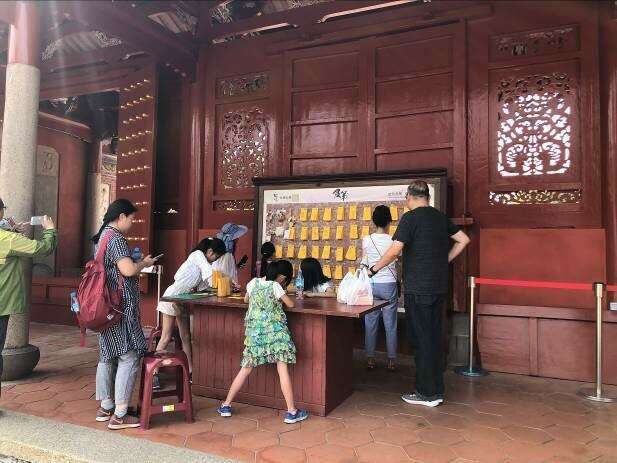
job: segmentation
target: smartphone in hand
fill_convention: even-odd
[[[158,255],[152,258],[156,261],[157,261],[164,256],[164,253]]]
[[[37,225],[42,225],[42,223],[44,216],[32,216],[30,220],[30,225],[34,226]]]

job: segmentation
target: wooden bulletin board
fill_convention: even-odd
[[[421,179],[428,183],[431,194],[430,204],[442,211],[446,211],[447,181],[445,168],[432,170],[310,177],[276,178],[253,178],[256,189],[254,237],[254,260],[260,258],[260,246],[267,241],[271,241],[277,249],[276,257],[291,261],[297,273],[302,258],[315,257],[321,262],[325,274],[338,283],[348,271],[358,268],[362,257],[362,238],[375,230],[371,219],[373,208],[382,204],[390,207],[394,219],[390,231],[392,235],[400,219],[406,211],[405,193],[411,181]]]

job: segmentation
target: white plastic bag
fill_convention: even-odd
[[[356,272],[356,277],[353,283],[347,294],[347,305],[373,305],[373,295],[371,283],[366,269],[362,268]]]
[[[346,303],[347,301],[348,294],[351,288],[354,284],[357,279],[356,274],[348,272],[343,279],[339,285],[337,295],[337,299],[339,303]]]

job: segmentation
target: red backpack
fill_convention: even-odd
[[[124,279],[119,273],[119,286],[116,292],[110,290],[106,284],[104,258],[110,240],[116,233],[112,231],[108,231],[101,241],[95,257],[86,264],[84,273],[78,288],[77,295],[79,310],[77,317],[81,330],[81,345],[85,345],[85,332],[87,328],[93,331],[100,332],[118,323],[123,315],[121,307]]]

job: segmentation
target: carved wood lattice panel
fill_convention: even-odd
[[[221,106],[221,114],[218,127],[219,139],[216,156],[217,188],[217,193],[221,193],[234,191],[238,193],[244,191],[252,189],[252,178],[265,175],[269,154],[269,122],[268,117],[263,107],[251,103],[243,106],[227,107]],[[239,200],[247,195],[240,194]]]
[[[491,81],[491,184],[493,191],[550,191],[580,189],[580,170],[578,83],[578,67],[576,61],[546,65],[524,67],[513,72],[509,69],[492,72]],[[521,195],[520,198],[537,198],[537,194]],[[555,204],[550,201],[540,202],[546,204]]]

